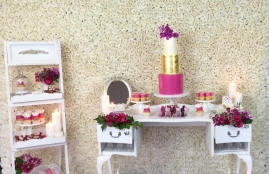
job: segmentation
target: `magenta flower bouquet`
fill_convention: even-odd
[[[214,125],[217,126],[231,125],[235,127],[240,128],[247,124],[251,124],[253,120],[252,118],[246,110],[242,111],[241,111],[236,108],[232,108],[234,109],[226,108],[228,109],[224,112],[220,114],[217,114],[213,117],[212,117]]]
[[[121,130],[125,128],[128,129],[132,126],[136,128],[141,127],[142,127],[142,123],[138,122],[139,121],[134,121],[134,119],[133,117],[123,113],[117,113],[111,112],[110,114],[106,115],[100,115],[96,118],[93,120],[96,120],[98,124],[99,124],[103,125],[101,126],[102,130],[105,130],[107,126],[112,127],[113,127],[117,128]]]
[[[166,26],[163,25],[159,27],[160,37],[161,38],[166,38],[166,40],[168,40],[173,37],[173,38],[177,38],[179,35],[179,34],[175,32],[170,28],[168,24],[166,24]]]
[[[42,163],[42,160],[39,158],[34,158],[32,157],[28,154],[23,154],[22,156],[16,157],[15,164],[15,166],[16,174],[21,174],[22,172],[26,173],[30,173],[34,167],[36,167]]]
[[[58,82],[59,77],[59,73],[58,68],[44,68],[43,71],[39,71],[35,73],[35,78],[36,82],[42,82],[46,84],[46,85],[50,85],[54,83],[54,82]]]

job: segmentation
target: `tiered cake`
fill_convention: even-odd
[[[177,41],[175,37],[172,37],[168,39],[164,38],[162,39],[164,43],[164,51],[162,56],[161,57],[161,72],[159,75],[159,92],[160,94],[169,95],[174,95],[183,93],[183,74],[181,73],[180,62],[180,58],[178,54],[177,53]]]

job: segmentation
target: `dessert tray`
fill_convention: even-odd
[[[208,100],[196,100],[198,99],[194,100],[201,103],[214,102],[215,100],[216,99]]]
[[[141,104],[147,103],[151,101],[152,100],[148,100],[146,101],[131,101],[132,103]]]
[[[25,124],[21,123],[23,124],[17,123],[15,124],[18,126],[27,127],[39,125],[45,123],[45,121],[41,121],[43,122],[29,124]]]

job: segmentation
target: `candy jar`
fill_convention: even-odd
[[[165,116],[167,117],[171,117],[171,112],[170,108],[166,107],[165,110]]]
[[[181,115],[181,109],[180,108],[176,108],[176,112],[175,116],[178,117],[182,116]]]
[[[30,81],[27,77],[23,75],[23,72],[19,72],[19,75],[13,79],[12,84],[12,92],[17,95],[21,95],[26,94],[30,92],[30,85],[31,85]]]

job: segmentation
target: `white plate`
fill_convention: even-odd
[[[160,94],[159,92],[155,92],[154,95],[158,97],[165,98],[179,98],[187,96],[190,94],[189,91],[183,91],[183,93],[181,94],[170,95]]]
[[[45,121],[43,121],[39,123],[27,124],[20,124],[16,123],[17,126],[23,126],[27,127],[39,125],[45,123]]]

